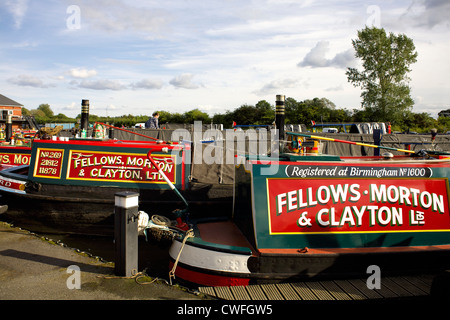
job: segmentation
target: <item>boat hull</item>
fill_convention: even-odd
[[[94,235],[105,235],[110,236],[114,234],[114,226],[115,194],[124,191],[136,192],[139,196],[139,210],[151,215],[156,214],[170,216],[175,209],[183,209],[185,205],[172,190],[147,190],[109,187],[65,186],[40,184],[38,191],[32,186],[26,186],[27,181],[14,180],[9,178],[10,183],[14,183],[16,190],[10,188],[0,187],[1,204],[8,204],[8,211],[1,215],[12,222],[25,226],[30,230],[37,232]],[[189,218],[203,217],[217,215],[229,215],[232,209],[231,186],[221,186],[216,189],[209,185],[198,185],[192,184],[189,190],[185,190],[183,194],[189,205]],[[0,181],[5,178],[0,171]]]
[[[184,200],[188,201],[191,215],[230,214],[232,209],[232,185],[213,185],[189,181],[190,165],[190,144],[170,144],[135,141],[72,139],[68,141],[35,140],[31,149],[31,156],[26,159],[27,163],[20,166],[12,166],[0,171],[0,188],[1,202],[8,205],[8,211],[3,215],[6,219],[25,226],[31,230],[40,232],[112,235],[114,224],[114,208],[115,194],[124,191],[136,192],[139,196],[139,209],[150,214],[170,215],[174,209],[185,209]],[[184,199],[171,189],[165,178],[180,192]],[[21,157],[9,154],[8,161]],[[149,156],[154,161],[152,165]]]
[[[170,259],[169,269],[173,268],[176,262],[175,275],[177,280],[196,286],[244,286],[252,284],[289,282],[325,279],[368,277],[373,273],[368,267],[375,266],[380,269],[384,276],[425,272],[436,273],[450,268],[450,245],[432,246],[339,249],[277,250],[256,250],[250,247],[226,247],[216,242],[190,241],[189,238],[183,246],[182,239],[175,239],[172,244],[169,251]],[[228,227],[223,225],[224,231]]]
[[[435,272],[450,268],[450,230],[449,185],[450,169],[448,160],[402,158],[391,160],[365,158],[348,160],[306,157],[304,161],[273,161],[249,160],[235,167],[234,205],[232,218],[226,224],[214,223],[199,223],[192,225],[196,237],[187,240],[182,251],[179,238],[175,240],[169,253],[173,263],[177,262],[176,276],[185,281],[207,286],[236,285],[247,285],[253,283],[291,281],[320,278],[355,277],[368,276],[370,266],[377,266],[384,275],[420,272]],[[223,269],[222,249],[224,245],[241,255],[233,255],[230,251],[225,264],[236,268]],[[248,254],[243,261],[242,253]]]

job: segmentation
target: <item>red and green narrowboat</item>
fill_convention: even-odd
[[[383,274],[431,271],[450,267],[450,227],[449,194],[450,161],[449,156],[431,156],[424,153],[404,156],[344,157],[313,154],[282,154],[276,159],[268,157],[238,157],[235,171],[233,214],[231,219],[192,221],[188,231],[152,223],[148,224],[149,229],[172,233],[173,239],[170,249],[171,268],[176,279],[205,286],[221,286],[244,285],[261,282],[279,282],[318,277],[359,276],[366,273],[369,266],[377,265]]]
[[[8,204],[8,211],[4,214],[13,221],[25,222],[30,229],[52,232],[66,232],[92,234],[113,233],[114,193],[126,190],[136,190],[140,195],[142,209],[152,213],[179,207],[180,202],[158,172],[161,168],[176,188],[182,192],[186,192],[191,189],[189,185],[190,163],[190,145],[177,143],[131,141],[108,139],[66,139],[51,140],[35,139],[32,145],[29,163],[10,167],[0,171],[0,191],[2,204]],[[151,164],[147,156],[149,150],[159,169],[157,169]],[[9,160],[19,158],[21,154],[10,155]],[[202,194],[201,189],[197,193]]]
[[[30,143],[26,145],[0,145],[0,170],[16,166],[29,165],[31,157],[31,148]]]

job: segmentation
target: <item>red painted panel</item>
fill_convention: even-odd
[[[450,220],[448,200],[447,180],[440,178],[408,179],[384,179],[380,180],[366,179],[275,179],[268,179],[267,191],[268,195],[270,234],[322,233],[337,232],[347,233],[358,232],[405,232],[450,231]]]

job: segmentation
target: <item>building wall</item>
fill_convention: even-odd
[[[0,104],[0,110],[13,110],[13,116],[22,116],[22,107],[18,106],[1,106]]]
[[[15,117],[16,118],[20,118],[21,120],[22,114],[22,107],[20,106],[1,106],[0,104],[0,123],[1,123],[3,127],[5,122],[6,123],[7,118],[3,116],[3,110],[12,110],[12,121],[13,121],[12,125],[12,129],[15,130],[19,129],[22,127],[16,122],[14,122]]]

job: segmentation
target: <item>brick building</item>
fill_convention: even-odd
[[[12,116],[12,130],[18,129],[33,128],[34,124],[30,122],[30,117],[24,117],[22,114],[22,109],[23,105],[1,94],[0,95],[0,126],[4,126],[6,123],[9,114]]]

